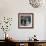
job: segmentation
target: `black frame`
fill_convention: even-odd
[[[18,13],[18,28],[20,28],[29,29],[34,28],[34,14],[32,13]],[[24,27],[26,26],[22,27],[20,25],[20,21],[19,23],[21,15],[24,16],[29,15],[27,16],[32,16],[32,26],[30,27]]]

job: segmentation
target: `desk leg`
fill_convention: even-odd
[[[24,46],[28,46],[28,43],[24,43]]]
[[[20,44],[18,43],[16,43],[16,46],[20,46]]]
[[[34,43],[34,46],[38,46],[38,43]]]

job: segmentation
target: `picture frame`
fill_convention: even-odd
[[[32,13],[18,13],[18,28],[23,28],[27,29],[30,28],[30,29],[34,27],[34,14]]]

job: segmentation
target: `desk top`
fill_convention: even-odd
[[[33,41],[25,40],[17,40],[12,42],[33,42],[37,43],[35,42],[40,43],[46,43],[46,40],[42,40],[36,41],[31,40]]]
[[[23,43],[30,43],[28,42],[32,43],[30,42],[35,43],[37,43],[35,42],[40,43],[46,43],[46,40],[41,40],[35,41],[31,40],[33,41],[25,40],[6,40],[10,42],[15,42],[16,44],[16,42],[20,43],[18,42]]]

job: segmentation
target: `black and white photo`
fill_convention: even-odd
[[[18,27],[21,28],[32,28],[33,26],[33,13],[19,13],[18,16]]]

